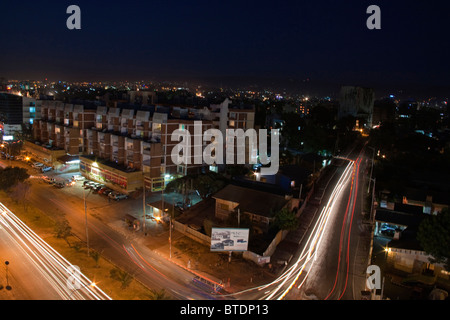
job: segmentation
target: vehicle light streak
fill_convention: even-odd
[[[82,273],[80,272],[71,278],[74,284],[72,287],[68,285],[69,278],[74,274],[69,271],[73,268],[73,265],[63,257],[55,250],[44,241],[7,208],[0,202],[0,223],[7,232],[9,237],[13,240],[29,259],[29,262],[34,264],[44,277],[59,295],[62,299],[69,300],[83,300],[87,299],[100,300],[110,300],[112,299]],[[74,291],[74,287],[79,289]]]
[[[323,209],[315,226],[312,232],[308,241],[303,250],[304,251],[308,248],[308,258],[303,264],[294,279],[285,291],[281,293],[277,300],[283,299],[286,295],[292,288],[313,256],[317,255],[318,246],[316,246],[316,242],[321,242],[324,232],[325,228],[330,217],[331,213],[335,212],[334,207],[342,192],[345,188],[348,182],[350,176],[352,172],[352,167],[354,167],[354,162],[349,162],[344,172],[341,176],[339,180],[334,188],[332,193],[326,205]],[[268,298],[269,299],[273,298],[277,290],[282,288],[281,284],[278,289],[271,294]],[[313,259],[311,265],[309,271],[314,263]],[[312,235],[313,237],[313,241],[310,241]],[[299,262],[298,260],[296,264]]]
[[[321,244],[326,229],[331,216],[335,212],[334,208],[337,200],[340,199],[343,191],[347,186],[354,171],[355,161],[350,161],[336,184],[328,201],[321,211],[319,216],[304,246],[302,251],[294,264],[275,280],[267,284],[231,294],[225,296],[235,295],[245,293],[254,290],[265,290],[264,294],[266,300],[275,299],[283,299],[292,288],[298,280],[300,276],[305,270],[309,273]],[[274,285],[278,286],[271,290],[267,290],[266,289]],[[308,275],[307,273],[305,278],[298,287],[299,289]],[[287,285],[287,289],[282,290]]]

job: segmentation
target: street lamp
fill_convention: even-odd
[[[147,235],[146,230],[146,188],[145,175],[144,170],[142,167],[143,179],[143,231],[145,236]]]
[[[84,202],[85,220],[86,235],[87,247],[87,255],[90,256],[89,245],[88,227],[88,223],[87,210],[86,195],[84,187],[83,190]]]
[[[373,168],[374,164],[375,148],[371,147],[367,147],[373,150],[372,161],[370,176],[369,181],[367,193],[371,192],[370,191],[370,186],[372,178]]]
[[[372,224],[374,223],[375,215],[373,213],[373,208],[374,198],[375,192],[376,178],[369,180],[369,184],[370,186],[370,182],[373,180],[372,198],[371,203],[371,210],[369,219]]]
[[[7,290],[11,290],[12,289],[10,285],[9,284],[8,269],[9,261],[5,261],[6,277],[6,288]]]

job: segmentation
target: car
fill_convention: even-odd
[[[85,177],[84,177],[80,175],[74,175],[73,177],[72,175],[72,180],[77,181],[85,181]]]
[[[53,184],[57,181],[53,178],[51,178],[47,176],[43,176],[42,178],[44,182],[48,183],[49,184]]]
[[[39,168],[37,169],[44,167],[44,164],[43,164],[39,162],[36,162],[32,164],[33,169],[34,168]]]
[[[54,168],[45,166],[41,168],[41,172],[43,172],[43,173],[51,171],[51,170]]]
[[[109,190],[111,190],[105,186],[101,186],[103,187],[98,190],[98,194],[104,195],[106,191],[107,192]]]
[[[54,187],[59,188],[63,188],[65,187],[65,183],[58,181],[59,182],[55,182],[54,185],[53,183]]]
[[[43,176],[41,177],[43,181],[49,183],[51,180],[51,178],[47,176]]]
[[[117,201],[124,199],[127,199],[128,197],[127,195],[116,192],[112,192],[107,196],[110,198]]]
[[[381,230],[382,235],[383,234],[391,237],[395,235],[395,229],[390,228],[386,228],[388,229]]]
[[[100,190],[104,188],[106,186],[99,184],[101,185],[96,185],[92,188],[94,192],[100,193]]]
[[[88,182],[84,184],[83,185],[84,189],[90,189],[94,187],[94,186],[93,182]]]
[[[104,188],[104,189],[101,194],[106,195],[104,196],[108,196],[112,191],[113,193],[113,190],[108,188]]]

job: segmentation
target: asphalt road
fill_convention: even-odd
[[[235,298],[252,300],[261,299],[278,299],[293,300],[314,299],[321,300],[360,299],[358,295],[365,285],[365,277],[361,270],[365,263],[361,257],[368,256],[368,250],[360,243],[361,237],[365,237],[367,233],[362,223],[363,193],[365,161],[363,143],[359,141],[346,155],[346,159],[335,160],[315,186],[315,190],[310,202],[300,216],[300,225],[298,229],[290,232],[287,237],[293,243],[297,245],[297,250],[282,273],[272,282],[262,286],[252,288],[230,295]]]
[[[138,238],[131,237],[117,229],[111,227],[110,223],[123,220],[125,213],[132,213],[137,217],[142,214],[142,202],[129,200],[115,201],[110,201],[105,197],[86,191],[87,215],[87,221],[84,209],[84,198],[82,182],[77,182],[76,186],[59,189],[52,186],[39,179],[40,173],[25,164],[13,160],[13,165],[27,168],[32,176],[32,190],[28,200],[35,206],[45,211],[47,215],[60,220],[66,219],[69,223],[73,233],[85,243],[89,240],[89,247],[99,252],[116,265],[130,273],[138,280],[149,288],[157,290],[165,289],[166,292],[175,298],[185,300],[189,299],[204,300],[220,298],[203,286],[199,286],[194,280],[196,274],[175,264],[146,247],[144,242]],[[148,232],[158,232],[161,226],[154,223],[149,223]]]
[[[316,187],[316,206],[306,208],[303,219],[308,218],[307,225],[303,224],[297,233],[301,233],[297,252],[286,269],[277,280],[260,287],[247,290],[222,298],[254,300],[259,299],[358,299],[358,294],[364,287],[365,277],[361,275],[357,261],[358,254],[361,250],[360,239],[365,232],[361,221],[362,217],[364,174],[366,160],[364,152],[364,146],[360,141],[347,154],[348,160],[337,160]],[[142,203],[128,200],[110,203],[106,198],[95,194],[87,194],[87,214],[89,245],[119,266],[131,273],[144,284],[153,289],[164,289],[176,298],[202,300],[219,298],[196,286],[193,281],[195,274],[174,264],[146,247],[144,243],[108,226],[111,221],[120,221],[125,213],[131,213],[137,216],[142,215]],[[80,185],[71,188],[57,189],[37,179],[32,179],[33,185],[30,201],[36,206],[45,209],[50,216],[68,219],[75,235],[86,242],[86,220],[84,212],[83,193]],[[149,232],[158,232],[158,226],[150,224]]]
[[[4,276],[5,282],[3,289],[0,293],[1,299],[28,300],[111,300],[106,294],[90,280],[86,278],[83,274],[55,251],[30,229],[7,208],[0,204],[0,254],[4,261],[5,272]]]
[[[365,173],[366,158],[364,146],[359,143],[347,157],[353,162],[351,176],[347,180],[345,188],[336,203],[334,210],[334,217],[327,230],[326,236],[319,251],[316,262],[311,269],[308,277],[297,296],[306,297],[322,300],[360,300],[360,292],[365,289],[364,261],[364,252],[368,257],[368,252],[362,244],[362,239],[366,239],[369,231],[362,222],[366,180]],[[341,172],[344,166],[337,169],[337,176]]]

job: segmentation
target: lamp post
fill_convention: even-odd
[[[5,261],[6,277],[6,288],[7,290],[11,290],[12,289],[10,285],[9,284],[8,269],[9,261]]]
[[[372,158],[371,169],[369,181],[367,193],[371,192],[370,191],[370,186],[372,178],[373,168],[374,164],[375,148],[371,147],[367,147],[373,150]]]
[[[376,178],[373,179],[369,180],[369,185],[372,180],[373,180],[372,198],[371,203],[371,209],[369,218],[371,223],[373,224],[374,222],[375,215],[373,213],[373,208],[374,198],[375,192]]]
[[[143,170],[143,228],[144,236],[146,236],[147,235],[146,230],[146,190],[145,175]]]
[[[88,229],[88,221],[87,212],[87,208],[86,195],[84,187],[83,189],[84,202],[85,220],[86,235],[87,247],[87,255],[90,256],[89,242]]]

